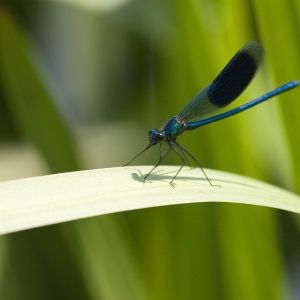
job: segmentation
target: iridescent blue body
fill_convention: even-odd
[[[298,86],[300,83],[297,81],[290,82],[254,100],[234,109],[218,115],[214,115],[233,101],[242,93],[252,80],[263,62],[264,52],[263,46],[254,40],[241,48],[215,79],[214,81],[201,91],[186,104],[177,115],[170,119],[161,131],[153,129],[148,132],[150,144],[142,151],[132,158],[126,165],[130,163],[138,156],[155,144],[160,143],[160,157],[158,162],[144,178],[144,181],[161,162],[168,152],[172,149],[181,158],[182,164],[170,183],[173,187],[173,182],[186,162],[186,154],[192,158],[202,170],[210,185],[212,184],[197,159],[176,141],[178,136],[187,130],[193,130],[199,127],[228,117],[250,108],[279,94]],[[169,150],[163,155],[162,146],[164,142],[170,146]]]
[[[155,144],[161,140],[170,141],[175,139],[187,129],[187,124],[180,119],[180,118],[176,116],[172,118],[171,118],[165,126],[161,132],[159,132],[153,129],[148,132],[148,136],[151,144]]]

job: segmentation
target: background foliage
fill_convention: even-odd
[[[147,131],[162,124],[177,113],[188,100],[215,77],[239,48],[249,41],[257,40],[264,45],[266,52],[265,64],[260,73],[248,89],[231,107],[240,105],[286,82],[300,78],[299,38],[300,6],[296,1],[259,0],[235,1],[222,0],[132,1],[16,1],[2,1],[0,8],[0,180],[6,180],[81,169],[120,166],[147,145]],[[0,299],[299,299],[298,281],[300,268],[299,225],[298,216],[272,209],[242,205],[206,203],[157,208],[98,217],[1,236],[0,242]],[[186,134],[179,141],[195,155],[204,166],[247,175],[281,186],[299,194],[300,155],[299,150],[299,90],[294,90],[244,113]],[[154,164],[158,157],[158,149],[154,149],[137,160],[138,164]],[[174,154],[165,163],[180,164]]]

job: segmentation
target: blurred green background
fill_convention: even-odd
[[[265,64],[249,88],[230,108],[241,105],[289,81],[300,79],[300,1],[258,0],[164,0],[106,0],[2,1],[0,7],[0,181],[82,169],[121,166],[148,145],[147,130],[160,126],[176,113],[195,94],[213,80],[238,49],[251,40],[259,40],[266,49]],[[148,209],[97,217],[1,236],[0,241],[0,299],[243,299],[300,299],[300,223],[297,215],[272,209],[245,205],[204,203]],[[178,140],[206,167],[242,174],[275,184],[299,194],[300,162],[299,140],[300,124],[300,90],[295,89],[241,114],[185,134]],[[137,159],[134,163],[153,165],[158,160],[158,146]],[[179,166],[180,160],[171,153],[164,163]]]

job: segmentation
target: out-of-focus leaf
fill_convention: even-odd
[[[18,130],[23,136],[35,144],[38,149],[43,153],[54,173],[74,170],[78,169],[74,152],[74,143],[69,131],[57,110],[49,94],[37,72],[31,59],[31,53],[28,48],[26,38],[8,11],[0,6],[0,82],[5,94],[5,98]]]

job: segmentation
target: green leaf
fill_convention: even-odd
[[[174,189],[169,183],[178,169],[174,166],[162,166],[156,173],[149,177],[150,182],[143,183],[143,175],[150,170],[149,166],[141,167],[113,168],[66,173],[25,179],[0,183],[0,233],[2,234],[73,220],[94,216],[152,207],[180,204],[203,202],[226,202],[250,204],[277,208],[293,212],[300,212],[300,197],[283,189],[249,178],[213,170],[205,170],[215,186],[210,186],[199,169],[184,168],[176,179]]]
[[[26,36],[11,15],[9,11],[1,7],[0,12],[0,82],[5,94],[5,99],[20,135],[24,138],[30,141],[42,152],[53,172],[56,173],[66,171],[71,171],[79,169],[76,159],[74,148],[74,142],[69,130],[55,106],[50,94],[44,85],[39,75],[33,59],[32,52],[28,45]]]

